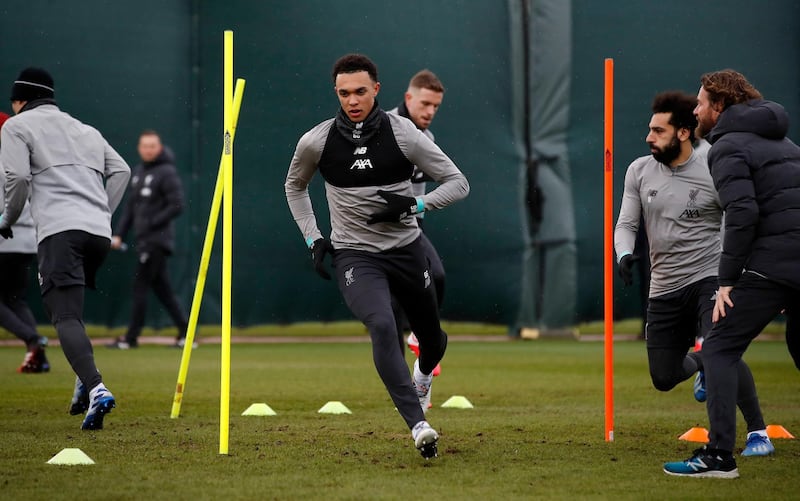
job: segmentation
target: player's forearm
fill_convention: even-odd
[[[307,189],[297,189],[286,185],[286,196],[289,207],[294,219],[306,242],[312,242],[323,236],[318,228],[310,197],[308,193]]]
[[[426,210],[433,209],[440,209],[464,198],[469,194],[470,188],[469,184],[465,176],[458,170],[440,181],[441,183],[437,188],[426,194],[421,197],[425,206]]]

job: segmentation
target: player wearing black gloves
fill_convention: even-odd
[[[332,254],[335,276],[346,303],[353,313],[369,329],[375,366],[395,405],[411,431],[415,445],[426,458],[436,456],[438,435],[425,419],[433,370],[445,353],[447,338],[440,326],[435,288],[430,276],[415,212],[439,209],[465,197],[469,190],[468,182],[453,162],[408,119],[382,111],[375,100],[380,86],[375,65],[365,56],[352,54],[341,58],[335,63],[332,76],[341,107],[335,118],[324,121],[306,133],[299,141],[288,171],[285,188],[290,209],[312,254],[315,270],[324,278],[330,278],[323,262],[325,255]],[[421,353],[411,377],[399,344],[391,302],[393,294],[408,314],[410,324],[419,339]],[[318,228],[307,187],[317,170],[324,177],[332,229],[330,240],[324,238]],[[416,198],[412,196],[411,177],[414,164],[440,184],[435,190]]]
[[[632,285],[633,281],[633,273],[632,269],[634,264],[639,261],[639,257],[632,254],[626,254],[619,260],[618,267],[618,272],[623,281],[624,285],[628,286]]]
[[[706,399],[702,352],[687,352],[695,343],[696,336],[705,336],[711,330],[720,251],[721,205],[710,175],[705,155],[692,147],[697,120],[692,113],[697,101],[693,96],[675,92],[666,92],[656,96],[646,141],[652,154],[635,160],[626,171],[624,194],[614,237],[616,253],[619,259],[619,273],[627,286],[632,282],[631,268],[637,258],[632,253],[640,220],[643,215],[650,251],[651,279],[647,313],[646,337],[650,374],[654,387],[661,391],[668,391],[697,372],[693,394],[699,402]],[[737,368],[739,376],[738,403],[751,433],[766,433],[753,379],[748,366],[741,360]]]

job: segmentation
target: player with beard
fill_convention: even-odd
[[[706,397],[702,352],[688,352],[697,335],[705,335],[711,328],[717,282],[717,270],[720,259],[722,209],[708,169],[706,156],[693,149],[697,121],[693,113],[697,101],[695,96],[672,91],[658,94],[653,101],[649,132],[645,139],[653,155],[638,158],[628,167],[620,212],[614,234],[615,248],[619,264],[618,271],[626,286],[632,283],[632,265],[639,258],[632,253],[641,216],[648,236],[651,278],[647,310],[646,339],[650,374],[654,387],[661,391],[668,391],[698,372],[694,387],[695,398],[702,403]],[[749,439],[752,434],[767,437],[752,374],[745,362],[739,359],[737,369],[739,378],[738,405],[747,424]],[[768,455],[775,450],[767,438],[766,442],[749,440],[743,454],[750,456]]]
[[[800,250],[800,148],[788,138],[789,115],[780,104],[763,99],[762,95],[741,73],[728,69],[703,74],[694,112],[698,120],[697,134],[708,139],[712,146],[708,158],[711,175],[725,213],[725,231],[718,271],[718,288],[712,318],[715,326],[706,337],[703,349],[708,386],[709,441],[688,459],[664,464],[664,471],[670,475],[724,478],[738,478],[738,468],[733,456],[737,423],[733,402],[742,386],[742,379],[736,368],[749,345],[778,313],[785,309],[787,342],[797,365],[797,313],[800,309],[800,267],[796,264]]]

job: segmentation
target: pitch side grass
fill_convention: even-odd
[[[48,374],[16,374],[24,350],[19,347],[0,347],[0,434],[0,496],[4,499],[306,499],[732,499],[794,499],[800,459],[800,443],[795,440],[776,440],[777,455],[769,458],[737,458],[741,479],[733,480],[670,478],[660,471],[662,462],[687,458],[696,445],[676,439],[691,426],[707,426],[704,406],[693,401],[690,381],[665,394],[651,388],[643,342],[617,342],[615,348],[616,419],[614,443],[603,442],[603,344],[569,340],[452,342],[443,364],[443,375],[435,379],[429,420],[440,433],[439,459],[424,461],[374,371],[369,343],[310,343],[233,345],[232,355],[230,456],[217,455],[219,434],[219,345],[203,345],[193,353],[180,419],[169,418],[181,351],[161,346],[146,346],[128,352],[95,348],[97,362],[119,406],[107,416],[104,431],[81,432],[79,418],[66,413],[74,379],[59,348],[48,349],[53,370]],[[767,423],[778,423],[800,437],[800,378],[782,342],[754,342],[746,357],[753,370]],[[79,447],[97,463],[92,466],[52,466],[45,462],[66,447]],[[242,417],[241,412],[254,402],[267,402],[278,414],[272,417]],[[475,406],[473,410],[443,409],[437,406],[452,395],[465,395]],[[343,401],[353,415],[320,415],[316,411],[329,400]],[[737,446],[743,447],[742,419]]]

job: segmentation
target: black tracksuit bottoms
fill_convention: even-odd
[[[367,328],[370,333],[375,367],[396,407],[410,428],[425,418],[414,388],[404,354],[397,341],[398,337],[395,319],[392,309],[392,295],[396,298],[408,316],[409,324],[419,340],[420,348],[419,365],[423,373],[430,374],[443,357],[447,343],[447,337],[440,326],[436,293],[428,266],[422,242],[420,238],[407,246],[378,253],[337,248],[333,260],[339,287],[347,305],[353,313]]]
[[[7,330],[26,343],[28,348],[32,347],[39,341],[36,320],[28,305],[26,298],[31,272],[31,266],[36,256],[35,254],[13,253],[0,253],[0,270],[3,270],[3,277],[0,283],[0,326]]]
[[[68,230],[48,237],[40,242],[38,248],[38,260],[41,292],[45,308],[57,332],[62,349],[69,363],[86,388],[90,390],[103,381],[95,364],[92,345],[86,333],[83,321],[84,293],[86,287],[94,289],[96,273],[103,262],[110,248],[110,242],[108,238],[90,234],[79,230]]]
[[[718,321],[705,340],[702,349],[707,388],[707,408],[710,426],[708,447],[732,452],[735,444],[737,391],[740,383],[737,366],[752,340],[785,308],[787,319],[787,341],[791,351],[796,351],[797,333],[791,330],[796,324],[795,316],[800,309],[800,290],[792,288],[764,278],[754,273],[745,271],[732,290],[730,297],[735,306],[726,308],[726,316]]]
[[[655,388],[661,391],[668,391],[700,370],[704,370],[704,365],[707,355],[705,342],[701,351],[687,353],[687,349],[694,345],[696,336],[700,334],[706,339],[713,326],[712,314],[717,286],[717,277],[707,277],[673,292],[652,298],[648,302],[646,333],[649,364],[652,382]],[[741,411],[749,431],[762,430],[765,426],[754,380],[748,365],[740,358],[733,366],[736,372],[735,401]],[[706,371],[706,381],[708,386],[708,376]]]
[[[420,237],[420,241],[425,253],[427,265],[435,286],[438,305],[440,309],[444,300],[445,282],[446,277],[444,266],[440,257],[437,251],[423,231]],[[399,343],[401,347],[401,351],[405,351],[405,344],[404,331],[409,329],[409,323],[405,313],[396,298],[392,297],[392,306],[396,321]]]
[[[145,323],[147,306],[148,292],[151,288],[157,297],[164,306],[178,330],[178,337],[182,338],[186,336],[188,320],[175,294],[169,279],[167,264],[167,255],[163,249],[155,248],[146,252],[139,252],[139,262],[135,274],[131,312],[131,317],[125,338],[131,345],[136,345]]]

